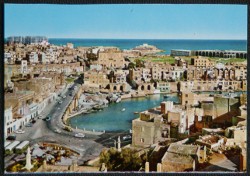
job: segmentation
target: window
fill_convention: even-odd
[[[144,127],[141,127],[141,132],[144,132]]]
[[[144,138],[141,138],[140,141],[142,143],[144,143]]]

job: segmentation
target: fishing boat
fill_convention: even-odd
[[[127,109],[124,108],[120,111],[125,111]]]
[[[136,111],[135,113],[134,111],[134,114],[138,114],[140,113]]]

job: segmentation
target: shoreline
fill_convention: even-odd
[[[68,126],[73,129],[76,130],[75,128],[73,128],[70,122],[69,122],[72,117],[75,117],[79,115],[83,115],[83,116],[90,113],[99,111],[97,110],[93,110],[94,107],[99,106],[101,105],[96,104],[89,109],[85,109],[81,110],[74,114],[68,116],[67,121],[66,119],[66,124],[64,123],[67,127]],[[127,97],[122,97],[121,95],[121,101],[124,100],[132,99],[137,98],[148,98],[146,97],[150,96],[165,94],[177,94],[178,97],[178,92],[171,92],[165,93],[167,92],[162,92],[160,93],[151,94],[145,95],[140,95],[132,96],[132,94],[128,94],[131,96]],[[99,131],[94,131],[86,130],[79,128],[78,127],[77,130],[81,130],[85,133],[88,132],[97,132]],[[118,131],[108,131],[104,130],[104,133],[119,133],[119,129]],[[103,105],[102,105],[100,106],[105,106]]]

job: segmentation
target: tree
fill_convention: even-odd
[[[100,163],[105,163],[109,171],[137,171],[139,170],[143,163],[145,163],[145,157],[139,156],[136,150],[131,149],[129,148],[125,148],[120,152],[119,152],[114,148],[112,148],[108,150],[107,149],[103,150],[100,154]]]

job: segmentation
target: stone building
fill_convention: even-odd
[[[106,49],[102,51],[100,50],[97,55],[98,59],[97,62],[98,64],[108,68],[124,68],[126,63],[124,58],[123,55],[122,51],[121,51],[117,49]]]
[[[144,147],[157,143],[163,139],[169,137],[169,125],[163,122],[163,118],[161,114],[161,110],[157,108],[149,110],[140,113],[140,117],[132,121],[132,128],[133,132],[132,137],[132,144],[133,146]]]
[[[196,67],[205,68],[214,67],[215,65],[215,61],[212,61],[207,58],[199,56],[196,58],[192,58],[191,61],[191,65],[194,65]]]
[[[107,86],[110,82],[110,80],[108,78],[108,73],[104,71],[96,71],[92,70],[91,72],[85,72],[84,75],[84,84],[89,86],[101,88],[106,88]]]
[[[174,143],[170,145],[167,151],[164,155],[161,162],[162,166],[162,172],[176,172],[191,171],[195,171],[197,167],[200,154],[200,147],[198,146],[192,145],[174,144]]]

